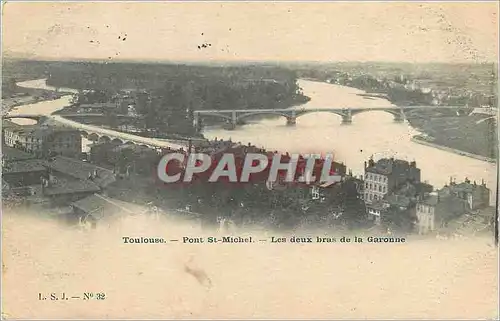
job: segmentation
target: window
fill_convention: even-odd
[[[366,181],[365,186],[365,188],[368,188],[368,183]]]
[[[386,193],[386,187],[384,185],[383,189],[383,193]]]
[[[370,183],[369,186],[370,189],[372,189],[372,183]]]
[[[383,186],[379,185],[379,192],[382,192],[382,187]]]
[[[319,188],[315,186],[313,186],[311,192],[311,196],[313,200],[316,200],[320,198]]]
[[[374,200],[378,200],[378,197],[375,193],[374,198]]]

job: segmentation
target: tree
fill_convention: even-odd
[[[388,228],[402,232],[411,232],[414,227],[416,222],[416,218],[409,209],[403,210],[398,207],[392,205],[385,211],[384,211],[381,217],[381,222],[384,227]]]
[[[356,183],[352,180],[348,180],[343,183],[341,188],[339,192],[341,201],[341,206],[344,210],[342,216],[342,220],[352,227],[356,227],[364,223],[366,219],[366,207],[364,201],[360,197],[358,192]]]

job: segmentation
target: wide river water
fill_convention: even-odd
[[[324,112],[305,115],[297,119],[296,127],[286,126],[285,118],[258,120],[231,131],[219,128],[206,128],[203,133],[208,138],[230,138],[235,142],[250,143],[272,150],[303,153],[332,153],[338,162],[343,162],[357,175],[362,175],[364,163],[371,155],[376,160],[382,157],[394,157],[407,160],[415,160],[422,173],[422,179],[439,188],[448,183],[451,177],[460,182],[466,177],[479,183],[484,180],[491,190],[491,203],[494,205],[496,185],[496,165],[494,164],[422,145],[411,141],[411,137],[419,133],[407,123],[395,123],[391,114],[381,111],[373,111],[354,115],[352,125],[341,125],[341,116]],[[368,98],[358,95],[366,92],[354,88],[300,79],[299,84],[304,94],[311,98],[310,102],[294,108],[305,109],[359,107],[357,108],[393,106],[388,100],[380,98]],[[49,114],[68,105],[72,96],[68,95],[56,100],[43,102],[15,107],[10,113],[30,113]],[[55,89],[45,84],[45,80],[41,79],[18,83],[19,86],[25,87]],[[86,151],[90,141],[84,140],[83,146]],[[26,124],[30,120],[15,120]],[[63,91],[76,92],[67,89]]]

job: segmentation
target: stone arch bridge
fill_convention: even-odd
[[[30,119],[40,121],[49,119],[66,127],[70,127],[80,131],[83,137],[96,142],[115,142],[118,144],[135,144],[144,146],[158,150],[166,149],[181,150],[179,149],[187,150],[187,145],[185,144],[161,139],[145,137],[129,133],[122,132],[100,126],[84,124],[64,117],[75,116],[99,116],[99,114],[63,114],[59,115],[19,114],[3,115],[1,119],[14,119],[19,118]],[[127,116],[123,115],[123,117],[131,117]]]

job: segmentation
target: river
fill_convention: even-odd
[[[338,161],[343,162],[357,175],[362,175],[364,163],[371,155],[376,160],[382,157],[394,157],[411,161],[415,160],[422,173],[422,179],[438,188],[449,182],[451,176],[458,182],[463,181],[466,177],[479,183],[484,179],[491,192],[491,204],[495,203],[496,177],[496,165],[491,163],[459,155],[416,143],[411,141],[412,136],[420,134],[407,123],[394,123],[392,115],[382,111],[372,111],[353,116],[353,123],[349,125],[341,125],[341,117],[335,114],[323,113],[314,113],[305,115],[297,119],[297,125],[293,127],[285,126],[285,118],[258,120],[231,131],[218,128],[208,128],[202,133],[208,138],[227,138],[244,143],[251,143],[272,150],[305,153],[333,153]],[[299,85],[305,94],[311,98],[310,102],[294,108],[309,109],[340,107],[374,107],[395,106],[384,98],[371,98],[360,96],[364,91],[349,87],[306,80],[299,80]],[[72,95],[68,95],[59,99],[20,106],[13,109],[10,113],[30,113],[49,114],[68,105]],[[54,90],[55,88],[46,85],[45,80],[41,79],[19,83],[18,86]],[[88,151],[89,141],[84,138],[83,145],[84,151]],[[61,89],[61,91],[77,92],[71,89]],[[30,120],[15,120],[27,124]]]
[[[422,180],[428,182],[438,188],[449,182],[451,176],[458,182],[463,181],[466,177],[479,183],[484,179],[491,191],[491,203],[494,204],[496,185],[496,165],[491,163],[455,154],[419,144],[411,141],[412,136],[420,133],[406,123],[395,123],[392,115],[382,111],[373,111],[354,115],[352,125],[341,125],[341,116],[328,113],[311,113],[298,118],[295,127],[286,126],[284,118],[261,120],[240,127],[232,131],[214,128],[210,128],[202,133],[208,138],[230,138],[234,141],[253,144],[272,150],[306,153],[333,153],[337,160],[345,163],[357,175],[362,175],[365,163],[372,154],[375,160],[383,157],[394,157],[411,161],[415,160],[421,171]],[[308,103],[294,108],[315,109],[338,107],[356,107],[360,108],[394,106],[390,101],[382,98],[369,98],[360,96],[364,91],[349,87],[306,80],[299,80],[299,86],[303,89],[303,93],[311,98]]]

